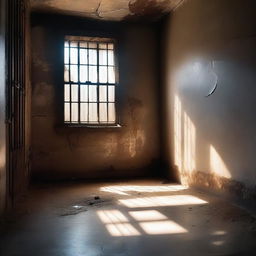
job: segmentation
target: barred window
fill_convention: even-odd
[[[64,60],[65,64],[64,73],[64,122],[70,124],[101,125],[117,125],[116,102],[116,76],[115,53],[115,45],[113,39],[103,38],[93,38],[69,36],[65,38],[64,53]]]

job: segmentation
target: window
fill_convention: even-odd
[[[117,125],[116,104],[116,80],[115,49],[114,41],[110,39],[81,37],[70,36],[65,38],[64,57],[65,66],[64,77],[64,122],[70,124],[101,125]]]

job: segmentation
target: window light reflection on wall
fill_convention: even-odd
[[[211,145],[210,146],[210,165],[211,171],[212,173],[221,177],[228,178],[228,179],[231,178],[231,174],[222,158],[215,148]]]

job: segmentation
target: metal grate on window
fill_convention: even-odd
[[[64,122],[69,124],[102,125],[114,125],[117,123],[116,112],[116,81],[115,46],[113,40],[107,39],[87,38],[73,37],[66,37],[64,47],[64,115]]]

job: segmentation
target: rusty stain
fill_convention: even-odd
[[[165,0],[160,3],[156,0],[137,0],[135,1],[130,1],[129,4],[129,9],[131,13],[132,16],[142,17],[146,18],[147,17],[154,18],[158,18],[169,9],[170,4],[170,0]]]
[[[129,97],[128,100],[129,109],[132,127],[131,131],[127,134],[124,145],[127,149],[130,156],[133,157],[139,152],[144,145],[145,143],[145,135],[143,130],[141,130],[140,126],[140,122],[139,118],[141,119],[143,116],[142,112],[143,104],[141,100],[135,98]]]
[[[256,189],[254,188],[250,188],[246,187],[246,185],[241,182],[234,180],[222,177],[219,176],[212,173],[208,173],[200,171],[195,171],[191,173],[185,172],[181,172],[180,174],[183,181],[183,183],[185,183],[188,185],[193,185],[201,187],[208,188],[214,190],[220,190],[229,194],[235,196],[245,199],[251,199],[255,200],[256,198]]]
[[[118,140],[116,136],[114,135],[110,135],[110,136],[104,144],[104,157],[106,158],[113,157],[115,156],[117,152]]]
[[[142,109],[143,105],[142,101],[135,98],[129,97],[128,100],[129,109],[130,115],[132,120],[133,128],[134,135],[136,135],[137,130],[139,129],[138,125],[139,121],[138,119],[140,116],[140,110]]]

